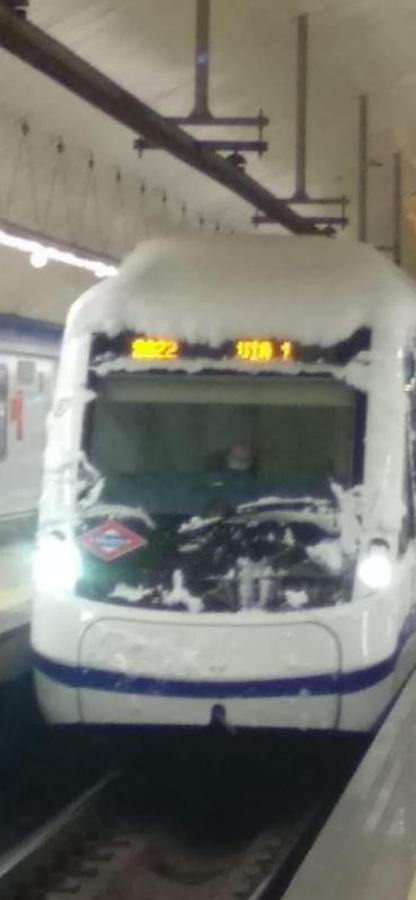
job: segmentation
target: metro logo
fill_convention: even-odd
[[[141,548],[147,545],[147,540],[142,536],[134,532],[116,520],[107,520],[105,523],[81,535],[78,542],[85,547],[90,553],[105,561],[110,562],[128,553]]]

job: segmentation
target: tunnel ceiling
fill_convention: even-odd
[[[376,246],[392,245],[393,154],[401,150],[403,179],[403,267],[416,273],[413,213],[416,208],[416,124],[414,112],[416,88],[416,7],[413,0],[278,0],[211,0],[209,104],[216,116],[255,116],[261,108],[271,121],[264,134],[270,149],[261,157],[246,153],[248,174],[279,196],[291,196],[294,186],[296,16],[309,14],[309,69],[307,151],[307,190],[312,195],[348,195],[349,237],[357,234],[358,96],[368,94],[368,240]],[[246,202],[161,151],[146,151],[141,158],[133,148],[132,133],[1,49],[0,56],[0,216],[64,241],[75,240],[89,249],[120,257],[138,237],[166,228],[250,231],[253,211]],[[165,116],[186,116],[193,106],[194,76],[195,0],[46,0],[31,0],[27,18]],[[192,129],[197,137],[256,139],[253,128]],[[306,214],[335,213],[335,209],[312,207],[298,210]],[[265,231],[279,231],[277,226],[264,226]]]

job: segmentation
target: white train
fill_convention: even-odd
[[[34,521],[39,499],[45,439],[45,420],[51,403],[62,329],[54,325],[16,316],[0,314],[0,533],[14,522],[16,526]]]
[[[217,719],[231,726],[367,731],[375,726],[416,664],[416,626],[413,396],[415,293],[412,282],[369,246],[315,237],[193,237],[144,241],[115,277],[91,289],[74,305],[67,321],[48,442],[35,573],[37,586],[32,633],[38,697],[47,719],[57,723],[100,723],[204,726]]]

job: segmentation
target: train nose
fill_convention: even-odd
[[[290,624],[263,616],[261,621],[249,616],[225,621],[181,616],[143,617],[130,613],[127,618],[111,617],[97,620],[86,628],[79,645],[80,682],[78,687],[81,713],[83,721],[213,726],[222,728],[255,727],[335,727],[338,714],[338,680],[340,663],[338,645],[328,628],[309,622]]]

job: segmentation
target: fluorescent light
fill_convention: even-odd
[[[48,258],[45,252],[39,248],[38,250],[33,251],[30,257],[30,262],[32,267],[40,269],[46,266],[48,261]]]
[[[66,249],[65,245],[61,247],[45,243],[41,240],[38,240],[35,232],[31,233],[22,229],[22,234],[18,234],[11,229],[6,231],[3,227],[0,231],[0,245],[12,249],[25,253],[30,256],[30,262],[36,268],[42,268],[50,261],[56,262],[91,272],[98,278],[104,278],[116,275],[119,267],[101,257],[92,258],[82,254],[77,248]]]

